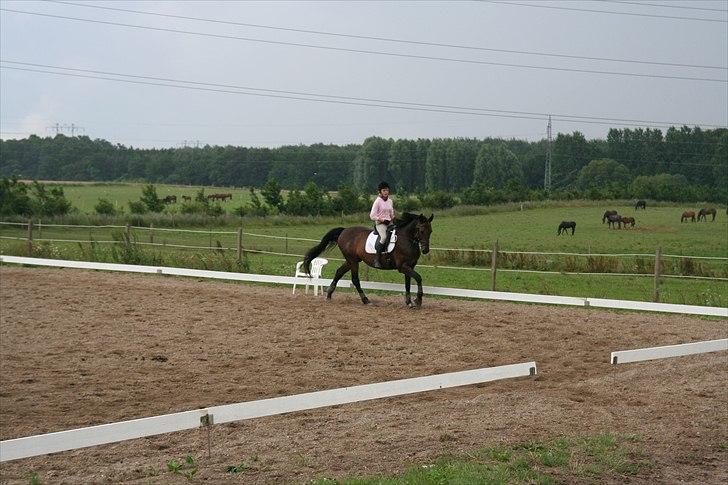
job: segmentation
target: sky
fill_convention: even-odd
[[[31,0],[0,0],[0,137],[52,136],[59,125],[67,135],[74,133],[135,147],[170,147],[202,145],[275,146],[320,143],[360,143],[370,135],[390,138],[499,137],[539,140],[546,136],[547,114],[553,114],[553,134],[581,131],[587,138],[605,138],[610,127],[651,126],[663,128],[672,123],[709,128],[728,126],[728,0],[710,1],[596,1],[464,1],[458,2],[306,1],[119,1],[62,3]],[[148,12],[143,14],[107,8]]]

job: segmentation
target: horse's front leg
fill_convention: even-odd
[[[412,307],[411,292],[411,276],[408,274],[404,274],[405,282],[405,300],[406,306],[411,307]]]
[[[352,281],[360,297],[363,304],[369,304],[370,300],[366,296],[363,291],[361,287],[358,272],[359,266],[358,262],[351,263]]]
[[[404,263],[399,271],[403,273],[405,277],[409,277],[414,278],[417,283],[418,287],[418,291],[414,303],[414,307],[419,308],[422,304],[423,293],[421,276],[412,268]]]

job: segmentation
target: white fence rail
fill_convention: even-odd
[[[458,297],[562,305],[647,311],[724,317],[728,319],[728,308],[634,301],[532,294],[453,288],[423,286],[425,294]],[[25,264],[32,265],[113,271],[170,275],[263,283],[286,284],[302,283],[300,278],[282,276],[215,271],[181,268],[119,264],[23,257],[0,255],[0,263]],[[373,282],[361,282],[362,288],[376,290],[404,292],[404,284]],[[348,280],[340,280],[336,286],[350,288],[352,283]],[[318,284],[329,285],[332,279],[320,278]]]
[[[728,351],[728,338],[716,340],[696,342],[674,345],[611,352],[610,360],[612,364],[619,364],[666,358],[721,351]]]
[[[58,432],[0,441],[0,462],[144,437],[196,428],[202,425],[206,426],[337,405],[482,383],[503,379],[536,375],[536,362],[526,362],[516,364],[376,383],[226,405],[215,406],[206,408]]]

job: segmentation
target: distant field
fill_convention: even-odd
[[[110,201],[118,208],[124,208],[128,213],[128,202],[138,200],[142,193],[142,188],[147,184],[141,183],[98,184],[90,183],[65,183],[58,183],[63,189],[67,199],[82,212],[92,213],[99,198],[104,198]],[[233,193],[233,199],[222,204],[228,211],[250,201],[249,189],[245,188],[221,187],[204,187],[206,195],[216,193]],[[163,198],[169,195],[176,195],[181,203],[181,196],[186,195],[192,197],[203,187],[178,185],[155,184],[158,196]],[[52,186],[52,182],[45,182]]]

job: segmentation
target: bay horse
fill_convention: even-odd
[[[694,211],[684,211],[682,214],[681,219],[681,223],[688,219],[691,219],[692,223],[696,221],[696,215]]]
[[[421,307],[423,294],[422,278],[414,269],[420,256],[429,252],[429,242],[432,231],[431,223],[435,215],[428,218],[421,214],[417,215],[405,212],[394,224],[396,229],[396,241],[392,253],[382,253],[380,261],[383,270],[397,270],[405,276],[405,304],[412,309]],[[302,268],[309,275],[311,261],[327,249],[337,245],[346,260],[337,270],[331,284],[326,293],[327,300],[330,300],[338,282],[347,272],[351,270],[351,279],[363,303],[367,304],[371,303],[361,288],[359,276],[359,261],[374,267],[374,254],[370,254],[365,251],[365,242],[373,229],[361,226],[347,228],[341,227],[335,228],[326,233],[319,244],[306,252]],[[416,282],[419,288],[413,305],[410,289],[412,277]]]
[[[636,210],[639,208],[643,208],[641,209],[646,210],[646,201],[644,200],[639,200],[636,202],[635,209]]]
[[[627,217],[623,216],[621,217],[620,218],[621,222],[624,228],[626,228],[629,223],[630,227],[634,227],[635,225],[635,219],[632,217]]]
[[[711,222],[715,220],[716,214],[716,209],[711,207],[712,208],[702,208],[699,210],[697,218],[698,222],[700,222],[701,218],[707,222],[707,217],[705,217],[709,214],[712,214],[712,218]]]
[[[603,216],[603,223],[607,222],[607,221],[610,216],[615,216],[619,213],[617,211],[613,210],[606,210]]]
[[[606,217],[608,224],[608,225],[611,229],[616,224],[621,230],[621,226],[622,218],[617,214],[616,214],[616,211],[612,211],[615,212],[615,213],[607,216]]]
[[[572,235],[574,235],[576,225],[576,221],[562,221],[558,227],[557,235],[566,234],[568,231],[569,227],[572,231]]]

